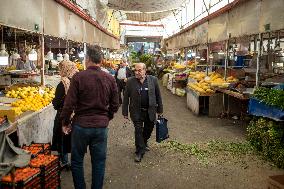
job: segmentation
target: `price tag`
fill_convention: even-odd
[[[41,88],[39,88],[39,94],[42,95],[46,92]]]

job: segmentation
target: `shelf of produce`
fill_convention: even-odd
[[[216,88],[216,90],[220,92],[228,95],[239,99],[242,100],[249,100],[249,97],[243,94],[229,90],[228,89]]]
[[[16,131],[17,131],[18,136],[19,140],[19,145],[23,145],[24,144],[28,145],[32,143],[32,142],[41,143],[47,143],[51,142],[52,138],[52,131],[54,119],[56,114],[56,109],[55,111],[52,105],[53,104],[51,104],[38,111],[34,112],[30,111],[26,112],[19,116],[19,117],[15,122],[11,123],[6,132],[8,135]]]
[[[210,101],[205,99],[207,98],[207,99],[213,95],[212,93],[210,94],[200,94],[200,93],[193,90],[189,88],[186,89],[187,93],[187,106],[195,115],[199,115],[201,111],[202,106],[203,108],[208,107],[208,103]]]

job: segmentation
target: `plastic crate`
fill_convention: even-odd
[[[40,168],[41,173],[40,173],[42,188],[47,188],[47,186],[45,185],[52,186],[59,186],[60,184],[60,164],[58,156],[54,155],[51,155],[39,154],[37,157],[31,160],[30,165],[32,167]]]
[[[28,146],[24,145],[23,144],[23,149],[28,151],[31,152],[32,158],[38,157],[36,156],[40,154],[44,154],[48,155],[51,154],[51,145],[48,143],[32,143],[32,144]]]
[[[58,169],[59,171],[60,164],[58,156],[54,155],[50,155],[40,154],[39,155],[30,161],[30,166],[36,168],[40,168],[41,172],[41,175],[46,175],[50,173],[50,172]]]
[[[55,173],[49,175],[45,177],[42,181],[42,187],[43,189],[47,189],[60,188],[60,182],[61,184],[60,178],[60,174],[59,172],[55,172]]]
[[[0,185],[0,188],[3,189],[40,189],[41,187],[40,169],[36,168],[33,168],[27,167],[25,168],[18,168],[14,173],[10,173],[2,178]]]

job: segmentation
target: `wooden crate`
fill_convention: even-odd
[[[268,189],[284,189],[284,175],[278,175],[274,176],[270,176],[268,180]]]

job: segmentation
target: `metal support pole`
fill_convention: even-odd
[[[259,87],[260,79],[259,80],[260,68],[260,61],[262,53],[262,35],[263,34],[259,33],[259,44],[258,51],[257,62],[256,77],[256,87]]]
[[[45,75],[44,77],[45,65],[44,50],[44,36],[42,33],[40,36],[41,52],[41,67],[40,71],[41,77],[41,85],[44,86],[45,84]]]
[[[210,61],[209,56],[209,48],[208,39],[207,42],[207,51],[206,64],[206,76],[208,76],[209,68],[209,59]],[[208,37],[207,36],[207,38],[208,38]]]
[[[195,0],[194,1],[194,24],[196,19],[195,11],[196,3],[195,5]]]
[[[227,75],[228,61],[229,53],[229,49],[230,35],[229,38],[226,42],[226,48],[225,63],[225,69],[224,78],[226,81]]]
[[[40,70],[41,78],[41,85],[44,86],[45,84],[45,78],[44,74],[45,70],[45,65],[44,50],[44,31],[45,33],[44,26],[45,25],[44,18],[45,17],[44,2],[46,1],[42,0],[42,34],[40,36],[40,41],[39,39],[41,46],[41,66]]]
[[[86,60],[85,62],[86,59],[87,47],[86,43],[83,43],[83,47],[84,55],[85,55],[82,63],[83,63],[84,70],[86,70],[87,66],[86,65]]]

